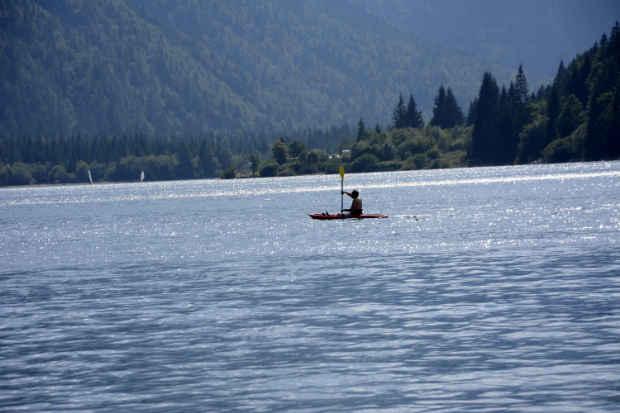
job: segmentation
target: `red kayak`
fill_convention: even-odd
[[[354,219],[377,218],[388,218],[388,215],[378,214],[369,214],[351,215],[331,214],[327,215],[323,214],[308,214],[312,219],[323,220],[349,219]]]

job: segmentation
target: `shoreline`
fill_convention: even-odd
[[[26,185],[22,185],[0,186],[0,190],[7,189],[42,187],[76,186],[87,185],[126,184],[166,182],[204,180],[226,180],[249,179],[276,178],[285,178],[306,176],[313,175],[338,175],[323,173],[296,175],[262,177],[258,175],[252,176],[237,176],[233,178],[224,179],[220,178],[205,178],[174,180],[164,181],[166,180],[152,181],[120,181],[116,182],[112,181],[94,182],[91,184],[89,182],[83,183],[46,183]],[[368,173],[399,172],[424,171],[434,170],[457,169],[482,168],[495,167],[516,166],[539,165],[572,164],[580,163],[605,162],[620,162],[620,159],[612,160],[584,161],[572,161],[556,163],[532,162],[528,164],[518,165],[506,165],[502,164],[494,165],[477,165],[475,166],[463,165],[451,168],[429,168],[410,170],[378,171],[368,172],[347,172],[347,174]]]

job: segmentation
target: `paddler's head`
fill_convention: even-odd
[[[356,190],[353,190],[351,194],[353,198],[358,198],[359,194],[360,193]]]

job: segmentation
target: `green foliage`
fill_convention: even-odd
[[[224,147],[219,151],[218,158],[219,164],[220,164],[222,168],[226,169],[230,166],[232,161],[233,155],[232,151],[226,147]],[[191,174],[190,170],[186,171],[187,174]],[[187,158],[185,158],[185,163]]]
[[[433,139],[426,136],[420,135],[415,135],[413,138],[409,139],[398,146],[397,151],[397,155],[401,160],[405,160],[414,155],[420,153],[424,153],[432,147],[435,143]]]
[[[199,158],[199,165],[202,170],[202,176],[209,177],[213,176],[214,172],[217,168],[218,163],[214,155],[213,149],[206,139],[203,139],[200,145],[198,154]]]
[[[558,139],[549,144],[542,152],[543,160],[547,163],[556,163],[567,162],[571,160],[576,154],[573,149],[572,141],[570,137],[565,137],[567,138]]]
[[[560,138],[568,136],[580,126],[583,122],[583,109],[581,103],[575,95],[571,94],[564,102],[560,116],[558,120],[558,130]]]
[[[467,151],[469,144],[471,141],[471,135],[472,127],[465,128],[461,127],[456,127],[452,129],[450,137],[450,141],[449,151]]]
[[[423,154],[419,153],[415,155],[408,158],[403,164],[402,169],[405,170],[413,170],[422,169],[426,163],[427,161],[426,156]]]
[[[18,162],[8,169],[8,180],[10,185],[29,185],[35,182],[30,171],[28,165]],[[65,179],[66,172],[65,170],[65,175],[59,176],[63,180],[59,182],[68,182],[69,178]]]
[[[196,177],[195,168],[188,148],[184,141],[181,141],[178,150],[178,156],[179,160],[177,164],[177,168],[175,172],[176,176],[182,179],[192,179]],[[221,153],[220,158],[220,162],[227,167],[230,165],[230,160],[232,157],[232,152],[226,147]],[[222,159],[226,159],[226,161],[222,161]]]
[[[294,170],[290,168],[284,168],[283,170],[279,170],[277,173],[277,176],[285,177],[286,176],[295,176],[296,174]]]
[[[352,172],[374,172],[377,170],[379,161],[375,155],[367,153],[352,161],[350,168]]]
[[[250,163],[250,167],[252,171],[252,176],[254,176],[258,170],[259,167],[261,162],[261,156],[259,152],[255,151],[248,155],[248,160]]]
[[[235,167],[236,166],[232,165],[230,166],[220,174],[220,179],[232,179],[236,177],[236,172]]]
[[[93,135],[133,133],[161,136],[176,134],[199,136],[204,133],[231,132],[237,129],[270,131],[318,129],[331,125],[356,122],[361,116],[374,121],[385,121],[385,108],[391,106],[396,85],[416,94],[422,107],[429,107],[439,82],[450,83],[459,97],[474,96],[477,86],[476,73],[481,72],[481,62],[410,36],[352,2],[285,2],[274,0],[255,2],[212,0],[208,2],[156,0],[148,1],[126,0],[52,1],[24,0],[3,2],[0,59],[4,63],[0,69],[0,135],[22,136]],[[199,167],[205,175],[213,175],[215,169],[201,164],[212,160],[200,157]],[[317,147],[307,141],[309,149]]]
[[[394,160],[396,153],[396,149],[393,144],[389,142],[385,142],[383,145],[377,148],[377,155],[380,161],[384,162]]]
[[[437,159],[441,157],[441,153],[438,148],[433,148],[429,150],[425,154],[427,158],[433,160]]]
[[[434,159],[428,164],[427,168],[430,169],[440,169],[442,166],[440,159]]]
[[[547,117],[527,125],[519,135],[520,142],[518,148],[517,162],[522,164],[529,163],[539,158],[547,140],[547,134],[549,119]]]
[[[9,185],[9,180],[10,166],[0,163],[0,185],[5,186]]]
[[[408,130],[398,129],[400,130],[395,130],[391,132],[391,141],[394,146],[397,147],[406,141],[411,137],[411,132],[412,131]]]
[[[70,183],[74,181],[75,176],[67,172],[65,166],[62,162],[61,164],[54,166],[50,172],[49,171],[49,176],[48,180],[54,184],[63,183]]]
[[[588,111],[587,131],[585,143],[585,151],[584,155],[586,159],[593,160],[605,158],[610,158],[614,159],[620,157],[620,80],[617,80],[615,88],[611,89],[605,93],[601,93],[596,82],[591,96]],[[620,60],[620,52],[618,52],[618,60]],[[620,32],[615,36],[620,38]],[[620,72],[620,66],[616,71]],[[616,73],[619,77],[620,73]]]
[[[259,171],[259,175],[262,177],[273,177],[277,175],[279,166],[277,163],[268,161],[262,164]]]
[[[454,150],[454,151],[443,153],[440,159],[442,168],[458,168],[464,166],[464,159],[466,155],[466,151],[462,150]]]
[[[89,182],[88,174],[89,168],[88,164],[85,162],[80,160],[77,164],[76,166],[75,179],[76,182]]]
[[[342,165],[342,160],[339,158],[330,158],[332,159],[328,159],[325,163],[325,167],[324,172],[327,174],[337,174],[339,173],[339,169]]]
[[[402,170],[403,162],[395,160],[391,160],[393,161],[389,161],[379,162],[377,165],[377,171],[382,172],[386,172]]]
[[[288,162],[289,157],[286,143],[280,140],[273,142],[271,151],[274,158],[278,163],[278,164],[282,165]]]
[[[293,158],[295,158],[299,157],[301,153],[307,150],[307,146],[305,142],[298,140],[300,139],[296,139],[288,145],[288,151],[289,155]]]
[[[555,140],[548,145],[542,152],[544,162],[553,163],[565,162],[581,160],[584,149],[584,143],[586,139],[586,134],[587,128],[586,124],[582,124],[571,134],[569,136]]]

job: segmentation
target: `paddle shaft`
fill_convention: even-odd
[[[341,167],[339,168],[339,172],[341,179],[341,211],[340,213],[342,216],[343,212],[343,185],[345,172],[343,167]]]
[[[341,216],[343,212],[343,192],[342,194],[343,188],[343,180],[341,180]]]

